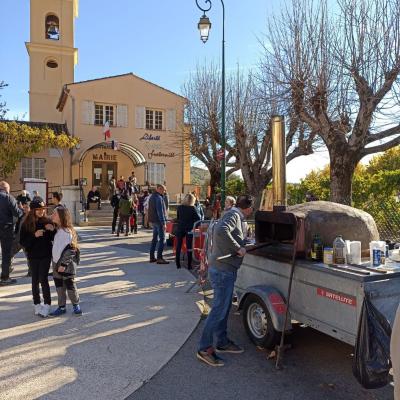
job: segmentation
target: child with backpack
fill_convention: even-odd
[[[54,316],[59,316],[66,313],[66,306],[67,294],[73,306],[73,313],[76,315],[82,315],[82,311],[79,303],[80,301],[75,281],[75,277],[77,272],[77,266],[80,260],[80,253],[77,241],[77,234],[73,227],[70,212],[64,207],[57,207],[52,214],[51,218],[57,229],[54,239],[52,253],[53,273],[53,277],[58,297],[58,308],[49,315]]]
[[[128,195],[128,193],[125,189],[122,193],[119,203],[119,223],[118,227],[117,236],[120,236],[120,233],[124,225],[126,226],[125,235],[126,236],[130,235],[129,234],[129,221],[132,211],[132,200]]]

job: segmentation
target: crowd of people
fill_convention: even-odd
[[[77,234],[73,226],[70,213],[62,202],[62,194],[54,191],[52,212],[48,215],[48,208],[38,193],[34,192],[32,198],[24,189],[15,199],[10,193],[10,186],[6,181],[0,181],[0,237],[2,258],[0,286],[16,283],[10,276],[12,269],[12,260],[18,251],[23,250],[27,258],[28,274],[31,278],[34,314],[44,318],[50,316],[57,317],[66,313],[67,295],[71,301],[74,315],[82,315],[80,300],[75,280],[80,257]],[[173,231],[176,241],[175,263],[178,269],[182,268],[181,254],[183,242],[186,242],[187,266],[189,270],[193,268],[193,228],[199,221],[210,219],[206,252],[208,275],[213,291],[213,304],[205,323],[198,345],[196,355],[199,360],[212,367],[221,367],[225,364],[220,354],[226,353],[241,354],[244,350],[228,336],[227,326],[237,274],[246,253],[247,228],[246,219],[253,214],[253,197],[244,194],[236,198],[227,196],[222,210],[221,198],[217,197],[213,203],[207,198],[203,206],[194,192],[186,194],[178,207]],[[153,232],[150,248],[150,263],[170,264],[163,256],[168,218],[169,199],[165,185],[158,184],[153,193],[138,190],[134,173],[127,182],[121,177],[110,184],[110,200],[114,209],[112,227],[112,233],[137,233],[138,225],[137,216],[141,215],[141,225],[147,228],[151,224]],[[399,386],[400,358],[398,348],[398,341],[393,339],[400,330],[400,306],[393,329],[391,346],[393,367],[395,381],[395,398],[400,400]],[[49,274],[53,277],[58,300],[57,308],[51,310],[51,291],[49,283]],[[100,195],[94,186],[91,198],[101,208]]]
[[[9,277],[13,269],[12,262],[14,257],[22,248],[26,256],[28,268],[28,274],[31,278],[32,295],[35,315],[46,318],[50,315],[55,317],[66,313],[67,292],[73,307],[73,313],[77,315],[82,314],[75,278],[80,255],[76,232],[73,226],[70,212],[62,203],[62,193],[53,192],[54,205],[49,215],[49,209],[40,195],[34,190],[32,199],[24,189],[16,199],[10,193],[10,186],[6,181],[0,181],[0,237],[2,258],[0,286],[15,284],[17,280]],[[49,281],[49,274],[51,268],[58,299],[58,307],[51,312],[51,295]]]

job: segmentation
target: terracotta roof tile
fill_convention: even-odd
[[[64,133],[68,134],[69,135],[68,129],[66,124],[57,123],[41,122],[26,121],[14,120],[1,120],[0,122],[15,122],[19,124],[23,124],[27,125],[31,127],[42,128],[46,128],[46,127],[53,130],[57,135]]]

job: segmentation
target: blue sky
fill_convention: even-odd
[[[222,14],[220,1],[214,0],[212,8],[208,15],[213,25],[209,40],[205,45],[200,41],[197,23],[202,13],[196,6],[195,0],[116,0],[112,2],[105,0],[79,0],[79,16],[76,21],[75,44],[79,51],[79,62],[75,69],[75,81],[132,72],[146,79],[179,93],[182,85],[192,71],[205,60],[219,62],[221,55],[221,38]],[[29,0],[1,0],[1,17],[2,34],[0,38],[0,79],[8,83],[9,87],[2,91],[2,100],[6,100],[9,109],[8,118],[18,117],[28,119],[29,62],[25,44],[29,39]],[[241,67],[250,68],[256,65],[261,55],[261,51],[258,40],[266,30],[266,19],[283,4],[283,0],[225,0],[226,14],[226,69],[235,69],[238,63]],[[288,167],[288,179],[295,182],[316,165],[324,165],[327,161],[326,155],[317,155],[293,162]]]
[[[212,23],[212,28],[209,41],[205,45],[200,41],[197,25],[201,12],[196,5],[195,0],[116,0],[112,2],[104,0],[79,0],[79,17],[76,21],[75,44],[79,51],[79,62],[75,70],[75,81],[131,72],[171,90],[179,92],[182,84],[197,64],[207,60],[219,61],[221,54],[221,3],[217,0],[213,0],[212,10],[208,14]],[[29,0],[1,0],[1,23],[3,35],[0,36],[1,59],[8,61],[0,64],[0,79],[8,83],[10,87],[2,92],[10,110],[9,117],[20,115],[28,111],[29,63],[28,56],[25,47],[25,41],[29,41]],[[260,50],[257,39],[265,30],[267,17],[271,10],[271,0],[251,0],[246,2],[237,0],[226,0],[226,68],[235,68],[238,63],[244,67],[250,67],[258,62]],[[276,6],[281,0],[272,0]]]

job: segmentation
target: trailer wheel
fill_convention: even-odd
[[[246,299],[243,308],[243,321],[247,334],[255,345],[269,349],[273,349],[279,341],[281,333],[275,330],[272,321],[270,314],[265,304],[258,296],[250,294]]]

